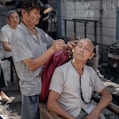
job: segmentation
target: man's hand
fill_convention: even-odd
[[[99,119],[101,113],[103,109],[104,109],[111,103],[112,99],[112,95],[111,94],[106,87],[100,92],[99,92],[101,96],[101,100],[100,98],[99,104],[98,102],[97,105],[92,111],[86,118],[87,119]]]
[[[96,110],[94,110],[89,114],[87,115],[86,119],[99,119],[100,116],[100,112]]]
[[[79,40],[75,40],[73,41],[69,41],[67,44],[67,50],[72,50],[76,45],[78,41]]]
[[[53,53],[54,53],[59,50],[63,50],[65,45],[65,44],[64,40],[55,40],[50,48]]]

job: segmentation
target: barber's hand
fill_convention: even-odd
[[[67,49],[69,50],[73,49],[76,45],[78,41],[79,40],[75,40],[73,41],[69,41],[67,44]]]
[[[53,53],[59,50],[65,49],[64,48],[65,44],[64,40],[55,40],[50,48],[51,49]]]

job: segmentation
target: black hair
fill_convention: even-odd
[[[15,6],[16,9],[27,9],[25,10],[30,9],[38,8],[36,9],[42,9],[43,5],[43,3],[39,0],[18,0],[18,1]]]

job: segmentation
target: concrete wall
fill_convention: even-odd
[[[74,18],[85,19],[92,19],[97,20],[99,21],[97,25],[97,40],[98,44],[101,44],[101,52],[103,52],[102,56],[104,61],[104,57],[103,56],[105,56],[107,55],[107,51],[103,48],[108,45],[111,44],[116,41],[116,10],[119,5],[119,0],[102,0],[102,2],[101,4],[101,0],[61,0],[62,21],[65,18],[70,19]],[[87,28],[87,37],[94,41],[94,29],[93,23],[88,23]],[[81,38],[84,37],[84,25],[81,23],[77,23],[77,36]],[[68,37],[72,37],[73,31],[73,24],[72,22],[68,22],[67,25],[67,35]],[[64,22],[62,22],[62,34],[64,37]]]

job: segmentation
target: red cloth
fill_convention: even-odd
[[[61,50],[53,54],[45,64],[44,67],[42,74],[41,73],[42,87],[40,97],[40,101],[46,101],[49,93],[49,88],[52,76],[53,73],[56,67],[61,65],[65,63],[69,60],[69,55],[67,51]]]

